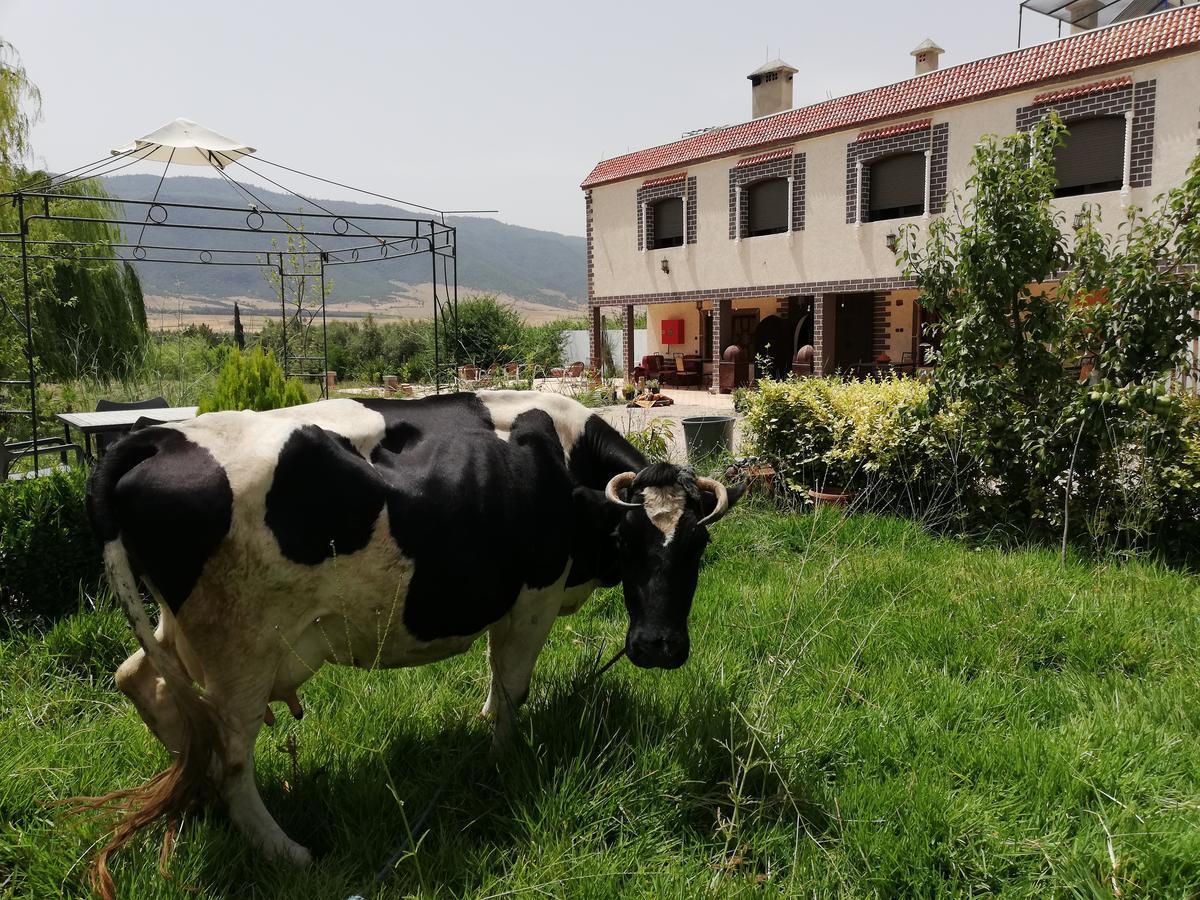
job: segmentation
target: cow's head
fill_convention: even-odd
[[[627,471],[610,479],[605,492],[609,501],[627,509],[617,528],[617,542],[625,600],[630,619],[625,652],[633,663],[644,668],[677,668],[687,660],[689,652],[688,620],[702,555],[709,540],[708,526],[720,519],[738,499],[745,488],[729,488],[711,479],[696,476],[690,468],[661,463],[650,465],[637,473]]]

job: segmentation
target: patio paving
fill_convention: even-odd
[[[742,438],[741,428],[742,416],[733,411],[732,395],[713,394],[705,390],[692,390],[666,387],[660,392],[674,401],[674,405],[649,409],[631,409],[621,405],[601,408],[596,410],[604,419],[623,434],[631,430],[644,428],[651,419],[666,419],[672,425],[671,459],[679,463],[686,463],[686,447],[683,434],[682,420],[689,416],[734,415],[736,419],[734,430],[734,452],[738,451]],[[571,394],[578,389],[578,384],[558,379],[536,379],[534,388],[540,391]],[[333,394],[344,396],[387,396],[381,387],[348,387],[336,389]],[[433,393],[433,387],[426,385],[412,385],[414,398]]]
[[[666,419],[672,423],[673,440],[671,447],[672,460],[679,463],[686,462],[686,447],[684,443],[682,421],[684,417],[723,415],[733,415],[736,419],[734,430],[734,452],[738,451],[742,438],[741,428],[742,416],[734,412],[731,395],[711,394],[705,390],[693,390],[665,388],[660,392],[675,401],[671,406],[648,409],[631,409],[621,406],[603,408],[598,411],[600,415],[622,433],[635,429],[643,428],[650,419],[659,418]]]

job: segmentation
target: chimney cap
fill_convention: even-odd
[[[765,63],[748,75],[747,79],[753,79],[772,72],[785,72],[789,74],[794,74],[799,71],[781,59],[777,58]]]
[[[931,52],[940,54],[946,51],[939,46],[930,38],[927,38],[911,51],[910,55],[917,56],[926,53]]]

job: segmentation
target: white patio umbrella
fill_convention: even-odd
[[[179,118],[138,139],[128,146],[112,150],[112,155],[124,155],[136,151],[138,159],[167,162],[172,164],[214,166],[222,169],[227,165],[243,156],[254,153],[255,149],[238,141],[220,134],[186,118]]]

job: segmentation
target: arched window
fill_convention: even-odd
[[[924,213],[926,161],[924,152],[911,152],[885,157],[874,162],[869,166],[868,221],[875,221],[920,215]]]
[[[788,231],[788,180],[784,178],[772,178],[753,183],[748,190],[748,217],[747,232],[748,236],[770,235]]]
[[[683,199],[679,197],[662,199],[652,205],[652,231],[649,242],[650,249],[657,249],[681,246],[684,242],[683,217]]]
[[[1065,144],[1054,149],[1054,159],[1057,177],[1056,198],[1121,189],[1124,181],[1125,120],[1123,116],[1105,116],[1078,120],[1067,123],[1069,131],[1065,138]]]

